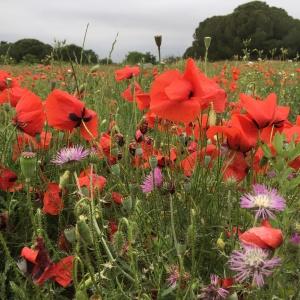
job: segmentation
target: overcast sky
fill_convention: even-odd
[[[119,36],[112,57],[114,61],[121,61],[129,51],[135,50],[143,52],[149,51],[156,54],[156,48],[153,36],[160,33],[163,37],[162,48],[162,56],[176,55],[182,55],[186,48],[190,46],[193,40],[192,36],[200,21],[215,15],[223,15],[232,12],[235,7],[250,1],[234,0],[49,0],[0,0],[0,40],[13,42],[22,38],[35,38],[53,45],[54,39],[61,40],[66,39],[68,43],[82,44],[84,33],[87,23],[90,23],[85,48],[91,48],[102,58],[108,56],[113,40],[118,32]],[[270,5],[284,8],[292,16],[300,19],[300,0],[265,0]]]

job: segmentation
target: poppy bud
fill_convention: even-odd
[[[300,232],[300,223],[297,222],[295,225],[295,229],[299,234]]]
[[[220,236],[217,240],[216,244],[218,249],[223,250],[224,250],[225,246],[225,242],[224,241]]]
[[[22,173],[25,178],[27,182],[29,182],[31,178],[35,176],[36,172],[37,159],[36,154],[37,153],[29,152],[23,152],[21,155],[20,160],[20,164]]]
[[[68,170],[66,170],[63,175],[60,176],[59,184],[59,188],[61,189],[65,188],[68,183],[70,176],[70,171]]]
[[[194,227],[191,223],[191,225],[189,225],[187,230],[186,237],[186,242],[187,246],[191,247],[192,246],[195,239],[195,232]]]
[[[116,252],[116,253],[120,254],[123,248],[125,241],[124,234],[120,231],[116,231],[114,235],[113,236],[113,247]]]
[[[148,130],[148,122],[144,119],[143,121],[142,119],[141,125],[140,123],[139,130],[140,130],[142,134],[146,134]]]
[[[120,168],[119,164],[115,164],[111,166],[111,170],[112,174],[116,176],[120,176]]]
[[[138,129],[135,134],[135,139],[138,143],[142,141],[143,141],[144,137],[141,131],[141,130]]]
[[[118,156],[119,151],[118,147],[115,147],[111,149],[111,155],[112,155],[116,157]]]
[[[149,159],[149,163],[152,169],[156,169],[154,168],[157,167],[158,161],[156,156],[151,156]]]
[[[53,91],[56,87],[56,82],[55,81],[51,81],[50,86],[50,90]]]
[[[76,292],[75,299],[78,300],[87,300],[89,299],[85,291],[79,290],[77,291]]]
[[[131,155],[135,156],[136,148],[136,142],[132,142],[130,143],[128,149],[129,147],[129,151]]]
[[[188,192],[191,190],[191,182],[190,181],[186,181],[184,184],[184,189],[187,193]]]
[[[207,36],[208,37],[204,37],[204,41],[205,47],[207,50],[210,46],[211,42],[211,37]]]
[[[10,88],[12,84],[12,78],[8,77],[7,76],[6,81],[7,88]]]
[[[131,211],[132,207],[132,198],[133,197],[129,196],[125,198],[122,203],[122,208],[124,211],[125,212],[129,213]]]
[[[7,228],[8,222],[8,213],[9,212],[5,211],[1,213],[0,214],[0,230],[3,230]]]
[[[118,146],[122,147],[125,143],[124,136],[120,133],[116,133],[114,137],[116,142],[118,145]]]
[[[143,149],[140,147],[139,146],[136,150],[135,155],[138,156],[142,156],[143,154]]]
[[[77,229],[80,236],[83,241],[88,245],[92,245],[93,241],[92,242],[92,237],[89,226],[87,224],[85,221],[85,218],[82,214],[80,217],[79,215],[79,219],[77,222]]]
[[[74,226],[71,226],[65,229],[64,230],[64,235],[68,242],[73,243],[75,242],[76,238],[75,230]]]
[[[211,107],[209,111],[208,118],[208,124],[209,126],[213,126],[216,125],[217,117],[216,113],[213,107],[213,103],[211,103]]]
[[[92,68],[91,66],[90,72],[93,73],[99,70],[100,66],[98,63],[96,66],[95,64]]]

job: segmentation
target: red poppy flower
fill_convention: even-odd
[[[118,225],[116,221],[112,220],[110,220],[108,224],[108,228],[109,240],[112,241],[114,235],[118,230]]]
[[[55,281],[64,287],[68,286],[72,280],[72,276],[73,262],[74,258],[73,256],[69,256],[62,259],[57,263],[53,263],[50,259],[49,255],[42,238],[38,236],[37,242],[34,249],[24,247],[21,252],[21,256],[30,264],[33,266],[32,271],[30,272],[33,279],[36,284],[41,285],[46,281],[50,279]]]
[[[45,104],[45,108],[47,120],[50,126],[60,130],[70,131],[75,128],[80,127],[80,132],[84,139],[89,140],[98,137],[98,123],[97,114],[92,110],[86,109],[84,103],[79,100],[71,95],[63,91],[59,90],[54,90],[49,94]]]
[[[18,86],[14,86],[16,87],[8,88],[6,89],[1,92],[0,93],[0,104],[4,103],[9,102],[12,107],[16,107],[17,104],[19,100],[20,100],[24,93],[29,91]]]
[[[14,87],[18,86],[18,84],[16,80],[10,76],[10,74],[5,71],[1,70],[0,71],[0,92],[4,91],[5,89]]]
[[[56,183],[49,183],[47,187],[47,189],[44,195],[43,202],[44,206],[43,207],[43,212],[47,214],[54,215],[58,215],[62,210],[64,206],[63,203],[61,196],[61,189],[60,189],[58,184]]]
[[[21,252],[21,256],[28,262],[32,265],[33,265],[33,267],[31,271],[31,275],[35,283],[38,283],[39,278],[41,277],[46,269],[51,266],[52,262],[51,261],[47,250],[45,246],[43,238],[39,237],[38,236],[34,249],[28,248],[29,247],[24,247]]]
[[[91,170],[89,167],[88,169],[80,173],[80,175],[78,178],[80,188],[81,187],[86,187],[90,192],[90,187],[92,186],[94,190],[97,190],[102,191],[105,186],[107,181],[105,177],[96,174],[92,174],[91,176]]]
[[[149,109],[150,105],[151,98],[149,93],[145,93],[141,92],[136,94],[136,100],[138,109],[142,111],[146,109]]]
[[[140,72],[140,68],[137,66],[129,66],[127,65],[123,68],[115,71],[115,80],[117,81],[121,81],[125,79],[130,79],[134,76],[137,76]]]
[[[124,198],[123,195],[117,192],[112,192],[112,199],[115,203],[119,205],[123,203]]]
[[[171,121],[188,123],[194,121],[199,114],[200,110],[209,107],[211,102],[216,103],[213,108],[217,111],[222,110],[222,106],[218,103],[225,102],[225,92],[219,88],[217,84],[200,72],[193,59],[187,59],[186,68],[184,74],[182,74],[177,70],[170,70],[156,77],[152,85],[150,92],[150,110],[160,117]]]
[[[137,82],[134,82],[134,87],[133,86],[132,88],[132,84],[129,84],[128,88],[121,94],[122,98],[129,102],[131,102],[135,99],[133,99],[133,92],[132,94],[133,87],[134,89],[134,93],[135,95],[140,93],[142,92],[142,88],[140,86]]]
[[[282,231],[279,229],[272,228],[268,221],[265,220],[262,224],[262,225],[258,227],[254,227],[248,230],[239,236],[240,240],[247,245],[256,246],[262,248],[270,248],[275,249],[279,247],[282,243],[283,242],[283,238]]]
[[[249,168],[249,167],[245,159],[245,157],[243,153],[236,151],[232,151],[226,159],[225,164],[222,170],[223,173],[223,177],[225,181],[230,180],[235,180],[238,182],[242,181],[247,175]]]
[[[31,147],[36,150],[41,149],[48,149],[50,145],[52,137],[52,134],[49,132],[42,131],[39,137],[33,137],[24,133],[25,134],[19,134],[17,137],[17,142],[14,144],[13,149],[13,154],[12,159],[15,161],[20,155],[24,150],[24,149],[27,145]]]
[[[17,176],[17,174],[11,170],[7,168],[3,167],[0,166],[0,190],[4,191],[8,191],[13,188],[16,184]]]
[[[59,284],[63,287],[65,287],[69,286],[72,281],[72,275],[74,256],[67,256],[59,261],[58,263],[55,263],[45,270],[36,282],[38,285],[42,285],[46,280],[50,279],[57,282]]]
[[[191,176],[194,169],[197,163],[203,163],[204,159],[204,157],[210,157],[210,167],[211,165],[213,160],[218,156],[220,152],[219,151],[216,147],[216,146],[211,144],[206,147],[202,149],[197,152],[196,151],[189,155],[189,156],[182,160],[181,165],[182,168],[185,176]]]
[[[43,106],[41,99],[30,91],[26,91],[18,102],[16,106],[16,115],[14,118],[14,122],[19,129],[31,136],[35,136],[41,133],[44,125],[45,117],[44,113]]]
[[[287,119],[289,112],[289,107],[283,107],[277,106],[277,97],[275,93],[270,93],[265,100],[256,100],[250,96],[245,94],[240,94],[240,100],[243,106],[257,127],[257,128],[261,129],[273,124],[278,126]]]
[[[248,116],[237,114],[233,114],[231,119],[226,125],[222,126],[211,126],[207,131],[207,137],[214,141],[215,135],[219,133],[225,135],[227,138],[227,144],[230,149],[239,151],[243,152],[247,152],[253,147],[257,144],[258,138],[258,129],[251,120]]]

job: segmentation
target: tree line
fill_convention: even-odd
[[[238,6],[232,13],[224,16],[215,16],[208,18],[201,22],[194,32],[192,45],[184,52],[184,58],[191,57],[196,58],[203,57],[205,52],[205,47],[203,41],[204,37],[209,36],[213,38],[209,50],[209,56],[211,60],[217,60],[230,59],[237,55],[241,57],[248,55],[254,59],[261,56],[264,58],[277,58],[283,55],[287,58],[292,58],[299,57],[300,49],[300,20],[292,18],[283,8],[271,7],[264,2],[258,1],[254,1]],[[253,51],[249,52],[250,47]]]

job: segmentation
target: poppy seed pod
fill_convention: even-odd
[[[26,181],[30,181],[31,178],[34,177],[34,176],[36,172],[37,158],[36,153],[30,152],[23,152],[21,155],[20,160],[20,164],[22,173],[26,180]]]
[[[155,42],[158,48],[162,47],[161,46],[162,40],[162,36],[160,35],[156,35],[155,37],[154,35]]]
[[[211,37],[207,36],[208,37],[204,37],[204,41],[205,47],[207,50],[210,46],[211,42]]]

